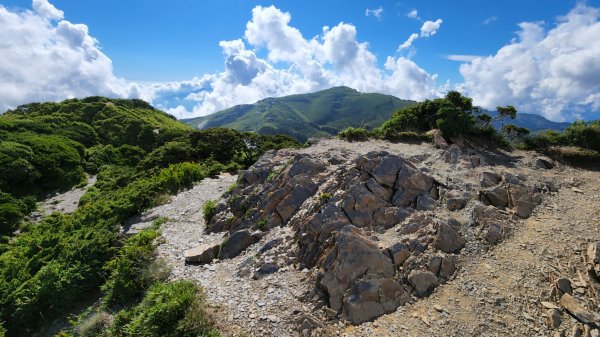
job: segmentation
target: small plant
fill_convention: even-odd
[[[212,200],[207,200],[204,205],[203,208],[203,217],[206,223],[209,223],[212,219],[216,213],[216,201]]]
[[[257,228],[261,231],[266,231],[267,229],[267,220],[265,219],[261,219],[263,220],[259,220],[256,225],[257,225]]]
[[[84,319],[77,325],[75,329],[79,336],[84,337],[95,337],[104,336],[104,331],[106,326],[110,319],[110,315],[104,311],[100,311],[90,315]]]
[[[233,183],[228,187],[228,188],[226,192],[228,193],[232,193],[237,187],[238,186],[238,182],[237,181]]]
[[[338,138],[348,141],[352,142],[353,141],[364,141],[368,140],[371,135],[365,128],[358,128],[348,127],[348,128],[338,133]]]
[[[161,227],[160,226],[168,222],[170,218],[166,217],[160,217],[156,219],[155,219],[152,224],[151,229],[157,230]]]
[[[329,193],[322,193],[319,195],[319,199],[324,202],[325,202],[329,201],[332,197],[333,196]]]

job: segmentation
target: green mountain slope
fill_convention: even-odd
[[[267,150],[301,145],[289,137],[237,132],[230,129],[216,128],[198,131],[142,101],[91,97],[83,99],[72,99],[57,103],[35,103],[24,105],[0,115],[0,336],[32,336],[41,325],[48,324],[56,317],[63,317],[83,300],[100,293],[102,306],[119,315],[110,331],[121,331],[139,316],[146,317],[145,310],[152,311],[159,323],[145,323],[134,330],[136,335],[149,336],[157,324],[168,328],[167,332],[180,329],[184,314],[189,322],[202,321],[197,317],[187,317],[191,301],[198,290],[192,284],[164,283],[162,277],[152,278],[150,271],[154,258],[154,240],[158,235],[154,230],[126,239],[120,233],[121,224],[146,209],[167,202],[170,195],[191,187],[196,182],[224,171],[235,171],[249,166]],[[86,174],[96,174],[96,183],[87,189],[74,212],[69,214],[54,213],[34,223],[28,223],[27,215],[37,209],[36,201],[44,198],[46,194],[69,189],[85,181]],[[150,298],[159,298],[157,307],[139,304],[144,293]],[[193,336],[204,335],[196,330],[178,334]],[[92,314],[94,308],[85,311]]]
[[[415,103],[416,102],[401,99],[388,95],[373,93],[361,93],[353,89],[345,87],[336,87],[313,93],[287,96],[278,98],[268,98],[251,105],[239,105],[211,115],[182,121],[195,128],[200,129],[215,127],[227,127],[242,131],[254,131],[264,134],[284,133],[302,141],[310,137],[335,135],[340,131],[348,127],[364,127],[370,129],[380,126],[385,120],[389,119],[392,113],[398,109]]]
[[[518,126],[526,128],[533,132],[538,131],[547,130],[551,130],[564,131],[572,123],[562,122],[554,122],[547,119],[542,116],[535,114],[523,113],[519,112],[514,120],[506,122],[504,123],[509,123],[514,124]],[[500,123],[495,123],[494,126],[499,128],[501,127]]]

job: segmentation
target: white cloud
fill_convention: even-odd
[[[449,60],[461,62],[469,62],[473,61],[478,58],[481,58],[481,56],[475,55],[453,54],[455,55],[446,55],[445,58]]]
[[[424,22],[421,28],[421,32],[420,36],[423,37],[428,37],[436,34],[444,20],[440,19],[435,20],[437,21],[429,21],[429,20]]]
[[[181,90],[175,83],[165,87],[158,85],[150,89],[155,101],[159,101],[174,90],[188,93],[185,100],[196,102],[191,108],[180,104],[168,111],[180,118],[211,114],[238,104],[247,104],[268,97],[311,92],[335,86],[345,85],[364,92],[379,92],[392,94],[406,99],[420,99],[436,97],[442,94],[436,84],[436,75],[431,75],[409,59],[388,57],[384,69],[378,68],[376,56],[370,51],[367,43],[357,41],[356,26],[342,22],[331,28],[327,26],[323,27],[322,34],[311,39],[304,38],[298,29],[290,25],[291,15],[272,6],[268,7],[256,6],[252,12],[252,18],[247,24],[244,33],[248,46],[242,40],[222,41],[220,45],[226,58],[225,69],[222,73],[207,75],[195,80],[196,88]],[[255,53],[263,47],[266,51],[267,59],[260,59]]]
[[[487,25],[488,25],[494,22],[498,19],[496,16],[492,16],[490,17],[489,17],[482,21],[482,24]]]
[[[382,7],[381,6],[375,9],[366,9],[365,14],[367,17],[372,16],[376,17],[377,19],[381,19],[382,16],[384,11]]]
[[[412,46],[412,43],[420,36],[416,33],[414,33],[410,35],[409,38],[398,47],[398,51],[405,49]]]
[[[0,78],[0,112],[24,103],[35,101],[61,100],[66,98],[98,95],[126,97],[139,95],[139,87],[113,76],[111,60],[99,50],[97,41],[89,35],[87,26],[62,20],[64,14],[45,0],[34,0],[32,4],[33,10],[19,11],[11,11],[0,5]]]
[[[490,109],[498,105],[513,104],[521,111],[539,113],[552,120],[568,120],[600,107],[600,44],[597,39],[600,34],[600,10],[580,3],[565,16],[558,19],[556,25],[547,32],[541,22],[527,22],[519,24],[518,38],[503,47],[494,55],[483,58],[477,58],[460,66],[460,71],[465,80],[461,87],[474,99],[475,103]]]
[[[418,20],[422,19],[418,16],[418,12],[417,9],[413,9],[405,15],[408,17],[414,19]]]
[[[416,33],[411,34],[408,39],[398,46],[397,51],[401,51],[408,48],[412,46],[415,40],[419,38],[426,38],[435,35],[439,29],[443,21],[442,19],[438,19],[435,21],[427,21],[422,24],[420,31],[420,35]]]
[[[33,0],[32,5],[33,11],[39,15],[40,17],[45,18],[51,20],[60,20],[64,18],[64,14],[63,11],[57,9],[51,4],[46,0]]]
[[[156,83],[133,83],[117,77],[113,74],[112,62],[99,48],[98,41],[90,35],[87,26],[63,20],[64,14],[45,0],[34,0],[32,10],[12,11],[0,5],[0,97],[0,110],[35,101],[59,101],[67,98],[100,95],[112,97],[135,97],[143,99],[179,118],[191,117],[210,114],[238,104],[252,103],[263,98],[310,92],[343,85],[365,92],[381,92],[408,99],[431,98],[442,94],[436,84],[436,75],[431,75],[409,59],[388,57],[384,68],[378,67],[376,57],[369,49],[368,43],[358,41],[356,26],[342,22],[332,27],[325,26],[319,36],[308,39],[296,28],[290,25],[291,15],[274,7],[255,7],[241,39],[220,42],[224,58],[224,68],[222,72],[204,75],[187,81]],[[257,56],[264,50],[267,57]]]

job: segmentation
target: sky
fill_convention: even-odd
[[[514,105],[521,112],[536,113],[555,121],[590,120],[600,118],[600,0],[456,1],[413,0],[389,1],[324,1],[172,0],[167,2],[154,0],[89,0],[83,1],[51,0],[0,0],[0,111],[35,101],[57,101],[94,95],[143,99],[181,119],[210,114],[238,104],[253,103],[263,98],[310,92],[343,85],[365,92],[378,92],[419,101],[443,96],[450,90],[458,90],[473,99],[475,104],[490,109],[503,105]]]

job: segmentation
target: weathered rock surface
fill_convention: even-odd
[[[184,253],[185,261],[188,263],[210,263],[214,259],[218,257],[220,249],[220,245],[203,244],[197,247],[187,250]]]
[[[457,252],[465,246],[466,240],[453,228],[449,224],[440,223],[438,228],[434,243],[434,247],[446,253],[453,253]]]
[[[233,233],[222,242],[220,250],[218,257],[220,259],[227,259],[232,258],[236,256],[258,240],[251,232],[247,230],[241,230]]]

